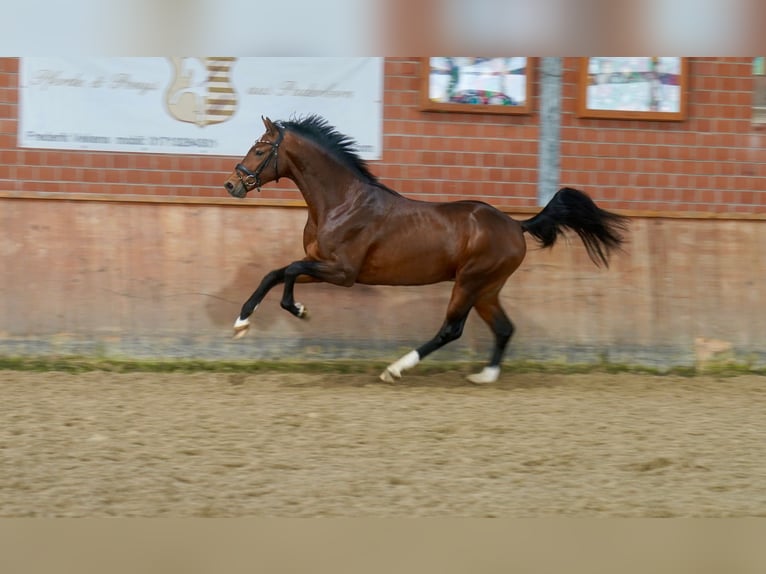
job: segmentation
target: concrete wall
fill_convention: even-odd
[[[0,354],[74,354],[125,357],[250,358],[395,358],[399,352],[430,338],[439,327],[449,295],[450,284],[407,288],[358,286],[348,289],[324,285],[297,285],[296,298],[308,306],[311,320],[300,321],[279,308],[279,291],[272,292],[255,315],[254,329],[243,340],[231,341],[231,326],[242,304],[266,272],[302,256],[301,234],[306,215],[304,208],[264,207],[237,202],[210,204],[153,202],[83,201],[2,198],[0,204]],[[766,298],[762,286],[766,264],[766,224],[765,220],[631,218],[630,244],[607,271],[593,267],[577,237],[559,244],[551,251],[530,250],[523,265],[509,281],[501,299],[518,328],[508,356],[518,359],[566,360],[572,362],[610,361],[656,365],[693,364],[701,337],[727,342],[736,354],[766,364]],[[433,357],[483,360],[489,354],[490,332],[473,314],[462,339]]]

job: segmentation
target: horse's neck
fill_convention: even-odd
[[[348,168],[326,154],[322,153],[311,159],[304,157],[290,161],[288,177],[294,181],[304,198],[309,208],[317,219],[322,219],[329,213],[343,206],[355,203],[361,193],[364,193],[367,184]]]

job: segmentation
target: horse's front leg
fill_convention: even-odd
[[[234,324],[234,338],[239,338],[245,335],[250,325],[249,318],[269,291],[277,285],[284,282],[287,267],[283,267],[272,271],[265,275],[258,287],[244,304],[239,315]]]
[[[320,281],[342,286],[353,286],[357,273],[349,266],[314,260],[301,260],[288,265],[284,271],[284,288],[281,306],[289,312],[300,318],[306,317],[306,307],[302,304],[295,301],[294,296],[294,286],[296,282],[305,282]]]

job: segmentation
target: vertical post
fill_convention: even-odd
[[[545,57],[541,59],[540,72],[540,126],[538,176],[538,204],[542,206],[548,203],[558,189],[560,176],[560,135],[561,113],[561,79],[562,75],[561,58],[557,57]]]

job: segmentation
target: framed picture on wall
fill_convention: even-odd
[[[526,114],[531,113],[532,71],[528,57],[430,57],[421,59],[421,87],[420,91],[421,109],[427,111],[508,114]]]
[[[579,75],[578,116],[586,118],[637,119],[669,121],[681,121],[686,119],[686,97],[688,82],[688,59],[679,57],[587,57],[581,59]]]

